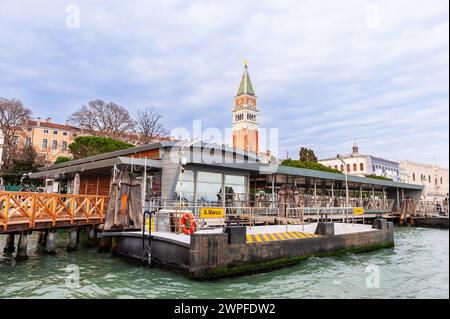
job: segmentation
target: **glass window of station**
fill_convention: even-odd
[[[185,170],[182,179],[182,183],[181,196],[183,201],[193,203],[196,201],[197,206],[227,206],[227,207],[243,205],[247,194],[247,179],[246,175],[229,174],[214,172]],[[174,197],[173,199],[180,200],[180,191],[181,179],[180,176],[176,186]]]
[[[201,205],[207,204],[217,206],[222,206],[222,200],[223,196],[222,193],[222,173],[215,173],[199,171],[197,177],[197,184],[196,182],[197,190],[197,203]]]

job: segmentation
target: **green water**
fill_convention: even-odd
[[[273,272],[209,282],[195,282],[167,271],[132,266],[118,258],[113,258],[106,254],[97,254],[94,249],[81,246],[80,251],[69,253],[65,252],[67,234],[61,233],[57,236],[57,244],[58,252],[56,256],[35,255],[34,239],[30,239],[29,260],[17,263],[10,258],[0,257],[0,298],[248,298],[449,298],[449,230],[442,230],[411,228],[396,228],[395,247],[364,254],[351,254],[330,258],[312,258],[296,265]],[[79,266],[80,279],[78,287],[66,284],[67,273],[66,268],[70,264]],[[4,246],[4,235],[0,241],[0,247]],[[371,271],[378,267],[378,272]]]

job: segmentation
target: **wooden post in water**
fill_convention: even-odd
[[[3,254],[9,255],[14,253],[15,249],[14,240],[15,242],[15,234],[13,233],[9,234],[7,234],[5,246],[3,252],[5,253]]]
[[[98,251],[100,253],[109,253],[111,249],[111,241],[112,243],[111,237],[102,237],[100,241],[100,245]]]
[[[111,242],[111,253],[113,256],[117,254],[119,240],[118,237],[112,237]]]
[[[20,234],[18,244],[17,252],[15,257],[16,261],[19,261],[28,259],[27,251],[28,237],[28,231],[25,231]]]
[[[54,254],[56,253],[55,246],[55,229],[50,229],[45,233],[47,233],[46,240],[45,248],[45,252],[48,254]]]
[[[67,251],[73,251],[77,250],[78,237],[78,233],[77,229],[71,229],[69,232],[69,241],[67,249]]]

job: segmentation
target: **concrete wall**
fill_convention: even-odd
[[[270,242],[254,244],[242,244],[228,245],[228,239],[227,234],[192,234],[191,248],[190,271],[189,275],[194,278],[212,278],[265,270],[291,264],[313,255],[319,255],[333,254],[349,250],[368,250],[381,247],[392,246],[394,241],[393,227],[391,223],[388,230],[376,230],[365,232],[316,238]]]
[[[152,244],[151,242],[152,250],[151,258],[154,263],[171,268],[176,268],[187,272],[190,264],[190,258],[189,245],[181,245],[180,243],[165,239],[152,238]],[[118,240],[117,253],[125,257],[138,261],[142,259],[143,247],[142,237],[141,234],[124,235],[118,236]],[[146,238],[144,242],[144,248],[146,252],[149,246],[149,242]]]
[[[195,233],[191,237],[190,245],[165,238],[153,238],[152,243],[152,262],[163,267],[179,270],[193,278],[204,279],[221,277],[273,269],[294,263],[314,255],[318,256],[334,254],[349,251],[366,251],[378,248],[392,246],[394,242],[393,224],[389,222],[389,228],[382,230],[377,230],[325,237],[270,242],[254,244],[228,244],[228,233],[206,234]],[[142,260],[142,238],[140,233],[133,233],[129,234],[119,234],[117,253],[121,255],[138,261]],[[146,240],[144,249],[148,249],[148,241]]]

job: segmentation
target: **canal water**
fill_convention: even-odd
[[[267,273],[208,282],[196,282],[167,271],[132,266],[118,258],[111,257],[107,254],[98,254],[95,249],[82,246],[77,252],[67,253],[65,249],[67,234],[61,233],[57,235],[57,256],[33,255],[34,246],[29,247],[31,257],[27,261],[16,263],[9,258],[0,255],[0,298],[449,298],[449,230],[443,230],[412,228],[396,228],[395,247],[362,254],[351,254],[330,258],[311,258],[297,265]],[[3,248],[5,239],[3,235],[0,241],[0,247]],[[75,278],[79,271],[79,283]],[[36,241],[31,239],[30,244]]]

